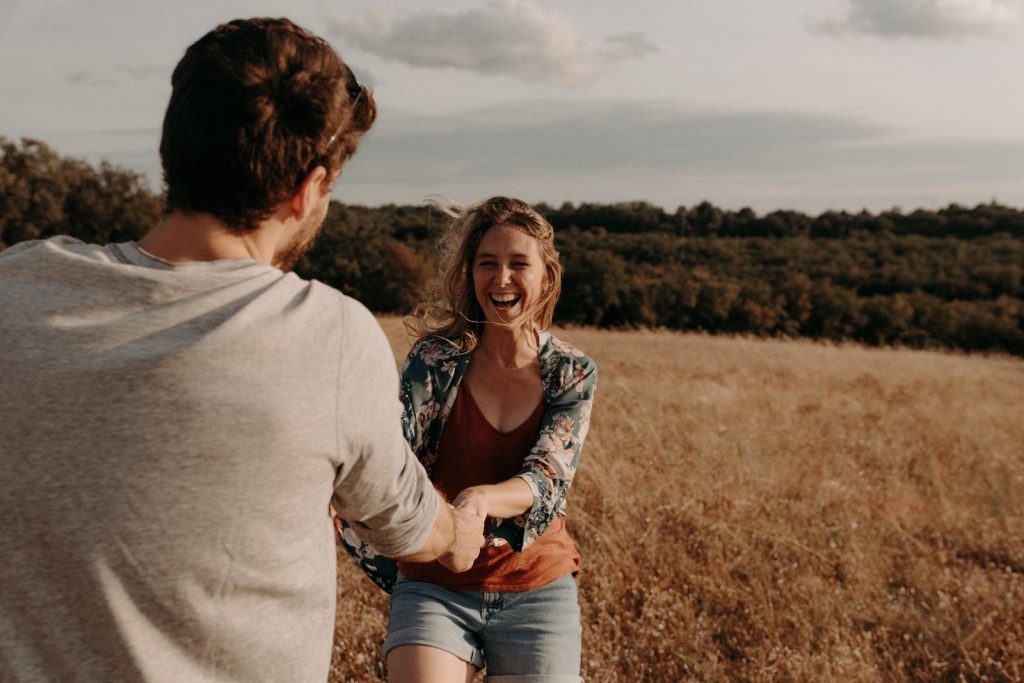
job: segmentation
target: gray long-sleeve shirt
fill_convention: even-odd
[[[423,545],[437,513],[437,495],[402,438],[395,366],[384,335],[367,309],[331,288],[247,259],[172,265],[145,254],[133,244],[98,246],[58,238],[13,246],[0,254],[0,681],[324,681],[327,676],[335,613],[335,550],[329,504],[381,552],[400,556]]]

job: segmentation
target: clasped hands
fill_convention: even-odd
[[[449,550],[437,559],[452,572],[461,573],[471,568],[485,542],[483,531],[487,513],[487,499],[485,494],[471,487],[462,491],[448,507],[454,526],[453,540]]]

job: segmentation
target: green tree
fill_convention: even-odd
[[[123,241],[139,237],[155,223],[161,212],[161,200],[150,192],[141,175],[103,163],[96,169],[79,160],[62,158],[45,144],[37,140],[23,139],[19,145],[0,138],[0,244],[9,245],[25,240],[44,238],[59,234],[66,234],[90,242]]]

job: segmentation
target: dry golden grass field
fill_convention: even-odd
[[[593,424],[569,501],[568,523],[584,557],[580,583],[584,630],[583,674],[586,681],[1024,681],[1024,362],[1015,359],[656,332],[623,332],[582,329],[555,333],[593,355],[601,368]],[[371,681],[383,678],[379,646],[384,633],[386,599],[340,554],[339,607],[331,681]],[[382,320],[399,358],[409,345],[397,319]]]

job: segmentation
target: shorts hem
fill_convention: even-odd
[[[510,675],[487,675],[485,680],[489,683],[581,683],[582,679],[580,676],[568,674],[529,674],[519,675],[514,674]]]
[[[416,645],[430,647],[444,651],[474,666],[479,670],[484,667],[483,655],[478,649],[464,643],[457,644],[438,642],[436,638],[417,629],[413,630],[407,629],[393,633],[389,633],[383,645],[383,656],[385,661],[389,652],[394,648],[407,645]]]

